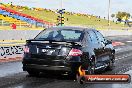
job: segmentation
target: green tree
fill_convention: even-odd
[[[124,20],[128,20],[130,17],[131,16],[130,13],[125,12],[121,12],[119,11],[116,15],[117,20],[120,21],[124,19]]]
[[[115,14],[111,14],[111,17],[114,18],[115,16]]]

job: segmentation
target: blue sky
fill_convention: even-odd
[[[76,12],[85,13],[96,15],[103,17],[105,16],[106,18],[108,14],[108,1],[110,0],[62,0],[63,2],[62,6],[68,11],[72,11]],[[40,7],[52,9],[60,9],[61,7],[61,0],[0,0],[0,2],[7,3],[13,2],[13,4],[20,5],[26,5],[32,7]],[[117,13],[119,11],[124,11],[128,12],[132,14],[132,8],[131,3],[132,1],[130,0],[111,0],[111,7],[110,11],[111,15],[113,13]]]

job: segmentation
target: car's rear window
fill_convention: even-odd
[[[35,39],[39,39],[50,40],[63,41],[75,41],[79,42],[83,37],[84,33],[82,32],[84,31],[78,30],[73,29],[75,30],[72,29],[62,29],[60,30],[46,30],[40,33]]]

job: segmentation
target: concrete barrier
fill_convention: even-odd
[[[0,40],[10,40],[14,39],[15,40],[19,40],[24,39],[22,40],[34,38],[41,30],[0,30]]]
[[[0,40],[10,40],[14,39],[15,40],[19,40],[24,39],[22,40],[30,39],[34,38],[41,30],[0,30]],[[126,30],[98,30],[105,36],[112,36],[127,35],[132,35],[132,31]]]

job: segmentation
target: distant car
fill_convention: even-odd
[[[23,66],[23,70],[28,72],[30,76],[31,75],[39,75],[40,72],[56,72],[61,73],[59,72],[70,74],[78,74],[78,71],[79,67],[87,72],[87,74],[94,74],[94,72],[99,71],[106,68],[112,70],[115,59],[115,51],[112,45],[112,42],[103,37],[103,36],[99,31],[92,29],[88,28],[70,27],[52,27],[54,28],[49,28],[42,31],[33,39],[29,40],[26,41],[25,50],[24,48]]]

